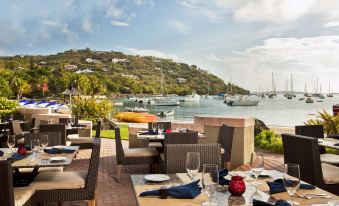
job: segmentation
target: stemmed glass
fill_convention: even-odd
[[[7,139],[7,144],[10,149],[9,148],[9,153],[13,152],[12,151],[13,146],[14,147],[16,143],[16,139],[15,135],[9,135]]]
[[[215,164],[204,164],[203,166],[202,181],[202,185],[204,190],[208,197],[208,201],[203,203],[202,205],[205,206],[217,206],[217,204],[212,202],[211,199],[211,197],[216,189],[218,185],[219,175],[218,166]]]
[[[41,135],[40,138],[41,145],[42,149],[43,152],[44,150],[48,145],[48,135]]]
[[[291,201],[287,201],[292,205],[297,205],[299,204],[293,201],[293,196],[298,190],[300,186],[300,169],[298,164],[294,164],[288,163],[289,164],[285,164],[284,167],[283,180],[284,186],[288,193],[291,197]]]
[[[198,174],[200,166],[200,154],[196,152],[188,152],[187,154],[186,161],[186,165],[187,175],[192,179],[190,180],[194,180],[195,176]]]
[[[31,141],[31,149],[34,155],[34,159],[37,158],[38,154],[38,152],[40,149],[40,141],[37,139],[35,139]]]
[[[9,121],[11,121],[15,118],[14,117],[11,113],[8,118]]]
[[[67,124],[70,128],[72,125],[72,118],[67,118]]]
[[[54,118],[50,117],[48,119],[48,124],[53,124],[53,119]]]
[[[152,122],[152,130],[154,133],[157,132],[157,125],[158,127],[157,122]]]
[[[251,183],[255,186],[262,184],[258,182],[258,178],[260,174],[261,174],[264,169],[264,160],[263,155],[262,153],[258,153],[259,156],[258,157],[256,153],[252,153],[251,156],[250,167],[252,175],[254,175],[255,179],[255,181]]]
[[[158,123],[158,129],[159,135],[162,135],[163,131],[163,123]]]

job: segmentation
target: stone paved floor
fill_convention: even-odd
[[[136,166],[124,166],[123,174],[120,183],[115,182],[113,178],[113,173],[114,175],[116,167],[115,152],[115,144],[114,140],[106,139],[102,139],[101,156],[100,161],[97,190],[96,192],[97,204],[99,206],[136,206],[136,201],[130,179],[130,175],[135,174],[141,174],[148,173],[148,165]],[[81,150],[74,161],[69,167],[65,168],[65,171],[71,171],[75,170],[78,171],[82,170],[86,171],[88,167],[89,159],[91,150]],[[275,169],[282,170],[283,157],[281,155],[277,155],[265,154],[265,167],[268,169]],[[64,202],[63,206],[80,206],[87,205],[87,201],[76,201],[72,202]],[[128,142],[124,141],[123,143],[125,147],[128,147]],[[246,170],[246,167],[241,168]]]

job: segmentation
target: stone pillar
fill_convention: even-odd
[[[236,168],[250,161],[250,157],[252,152],[254,152],[254,132],[255,118],[249,117],[233,117],[229,116],[209,115],[196,115],[194,118],[194,123],[204,125],[205,130],[208,129],[205,132],[207,139],[211,139],[211,141],[205,140],[204,139],[204,143],[215,143],[217,137],[209,137],[207,133],[214,134],[212,135],[217,135],[220,126],[223,124],[234,127],[233,141],[232,145],[231,158],[231,169]]]

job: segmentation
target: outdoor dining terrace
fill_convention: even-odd
[[[281,199],[287,204],[311,205],[316,204],[335,205],[334,200],[338,200],[339,180],[338,156],[324,153],[324,147],[339,150],[338,140],[325,138],[321,126],[300,126],[295,128],[295,134],[282,134],[284,149],[283,154],[273,154],[263,151],[259,151],[254,148],[254,119],[214,116],[196,116],[194,123],[156,122],[138,125],[130,124],[126,135],[125,127],[118,123],[115,127],[111,138],[101,138],[100,119],[96,124],[94,137],[84,137],[78,132],[88,127],[68,118],[39,123],[31,126],[26,132],[18,129],[25,121],[2,122],[3,137],[9,139],[3,142],[0,174],[1,186],[1,202],[7,205],[163,205],[206,205],[209,193],[206,185],[212,185],[213,194],[211,200],[216,205],[253,205],[277,204]],[[240,177],[245,189],[244,193],[234,192],[233,186],[234,177]],[[27,155],[18,156],[23,145],[31,144],[31,151],[27,148]],[[192,189],[198,189],[196,195],[181,196]],[[199,162],[195,172],[186,173],[197,162]],[[198,160],[188,160],[189,155],[198,154]],[[43,135],[48,137],[48,146],[44,144]],[[39,140],[40,144],[35,147],[31,140]],[[290,173],[296,163],[297,173]],[[287,185],[287,183],[296,181],[297,185]],[[218,168],[209,172],[206,167]],[[272,184],[275,179],[283,179]],[[5,148],[7,144],[14,149]],[[14,135],[14,144],[10,139]],[[203,183],[195,185],[197,180]],[[158,180],[159,177],[170,179]],[[156,176],[146,176],[153,173]],[[217,174],[217,178],[210,178]],[[292,204],[285,202],[292,200]],[[294,191],[289,191],[292,186]]]

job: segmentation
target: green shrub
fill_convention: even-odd
[[[323,112],[319,112],[316,114],[311,114],[311,116],[315,116],[316,117],[315,119],[311,119],[306,122],[305,123],[305,124],[310,125],[323,125],[324,129],[324,133],[328,135],[331,134],[335,134],[339,133],[339,115],[334,115],[327,113],[324,109]]]
[[[255,146],[260,149],[266,150],[277,153],[282,153],[283,151],[283,146],[281,136],[275,133],[274,131],[270,130],[262,130],[255,138]]]
[[[16,112],[17,102],[14,100],[8,100],[8,99],[4,97],[0,97],[0,119],[2,119],[7,118],[5,117]]]

